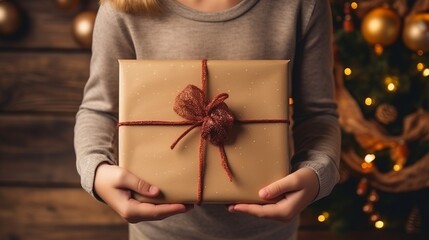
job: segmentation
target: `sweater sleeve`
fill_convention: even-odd
[[[116,149],[116,126],[118,111],[118,79],[119,73],[118,59],[129,58],[135,58],[134,47],[126,27],[119,13],[108,4],[103,4],[99,9],[94,26],[92,52],[89,78],[85,87],[83,100],[76,117],[74,142],[77,161],[76,162],[78,172],[81,178],[81,183],[83,188],[92,195],[96,195],[93,190],[94,179],[96,169],[101,163],[106,162],[110,164],[117,164]]]
[[[334,96],[333,64],[332,39],[332,29],[331,14],[328,0],[315,0],[313,4],[311,14],[306,23],[301,36],[297,41],[297,46],[294,66],[292,74],[293,78],[292,87],[292,94],[294,101],[293,121],[294,119],[293,133],[295,148],[295,154],[292,160],[292,166],[293,170],[305,167],[313,169],[318,176],[320,187],[316,200],[327,196],[331,191],[339,179],[339,175],[338,171],[340,154],[340,128],[338,122],[337,108]]]

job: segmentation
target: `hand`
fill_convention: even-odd
[[[148,220],[158,220],[180,213],[186,212],[189,208],[182,204],[161,204],[157,205],[153,204],[140,202],[132,198],[132,191],[148,197],[155,197],[160,193],[158,188],[147,183],[126,170],[115,165],[101,164],[96,171],[95,181],[94,185],[97,195],[103,200],[115,211],[123,218],[130,223],[135,223]]]
[[[254,215],[258,217],[276,220],[284,222],[289,222],[314,200],[319,190],[319,184],[317,175],[311,168],[303,168],[263,188],[259,191],[259,195],[262,199],[269,200],[285,194],[284,198],[273,204],[262,205],[254,204],[242,204],[230,205],[227,209],[231,212],[239,212]]]

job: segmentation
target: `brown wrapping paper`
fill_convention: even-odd
[[[207,142],[202,203],[264,203],[258,196],[259,189],[289,174],[289,125],[285,123],[249,123],[245,124],[235,123],[224,145],[229,165],[233,175],[233,181],[231,182],[222,166],[218,147]],[[200,135],[199,127],[195,128],[180,141],[174,149],[170,149],[170,145],[190,126],[145,126],[119,126],[119,165],[148,182],[160,188],[161,194],[156,198],[135,197],[141,201],[160,203],[197,203]],[[288,119],[288,61],[280,60],[260,60],[236,61],[208,60],[208,69],[207,90],[208,100],[221,93],[228,93],[229,97],[225,102],[234,114],[235,118],[241,120]],[[140,121],[181,121],[185,120],[173,111],[173,106],[176,96],[190,83],[202,89],[201,79],[202,73],[201,60],[156,61],[152,60],[120,60],[120,79],[119,122]]]

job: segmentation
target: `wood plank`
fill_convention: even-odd
[[[94,239],[111,234],[115,234],[116,238],[108,237],[102,239],[126,239],[126,223],[114,212],[107,206],[95,200],[80,188],[30,188],[0,187],[0,239]]]
[[[43,54],[31,52],[5,52],[0,54],[0,112],[62,112],[75,113],[82,100],[84,86],[89,76],[89,69],[90,55],[87,53],[64,53],[48,52]]]
[[[3,184],[10,183],[27,184],[38,184],[47,185],[70,184],[78,186],[80,181],[76,171],[75,160],[75,156],[73,146],[73,137],[74,117],[40,116],[21,115],[19,116],[0,116],[0,182]]]
[[[42,226],[46,225],[55,226],[82,226],[91,225],[100,226],[108,224],[116,224],[120,225],[125,223],[117,214],[107,206],[99,202],[93,198],[81,188],[42,188],[20,187],[3,187],[0,187],[0,222],[11,225],[22,226]]]
[[[19,5],[23,12],[24,20],[26,23],[23,29],[23,34],[19,34],[19,37],[11,40],[6,41],[4,39],[0,41],[0,48],[39,48],[50,49],[54,48],[73,49],[83,49],[75,41],[71,33],[71,26],[73,19],[80,11],[89,9],[94,10],[98,10],[98,0],[83,0],[80,2],[89,2],[72,11],[63,10],[57,6],[54,0],[16,0],[15,2]]]
[[[128,239],[128,225],[122,225],[84,226],[59,227],[57,226],[37,226],[15,227],[8,229],[3,230],[5,231],[0,230],[0,239],[15,240],[59,240],[57,239],[66,240],[92,240],[96,239],[111,240],[123,240]]]

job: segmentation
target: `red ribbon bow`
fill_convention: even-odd
[[[229,95],[225,93],[220,94],[208,103],[206,103],[204,91],[193,85],[188,85],[177,97],[173,108],[176,113],[185,119],[190,120],[193,125],[180,135],[176,141],[171,145],[171,149],[173,149],[177,143],[193,129],[196,127],[201,125],[201,135],[199,151],[198,199],[197,204],[201,203],[204,182],[205,164],[205,152],[206,140],[209,140],[213,144],[219,146],[219,153],[220,151],[222,165],[230,180],[232,182],[233,176],[227,162],[227,158],[223,143],[227,137],[228,131],[232,128],[234,121],[234,116],[224,101]]]

